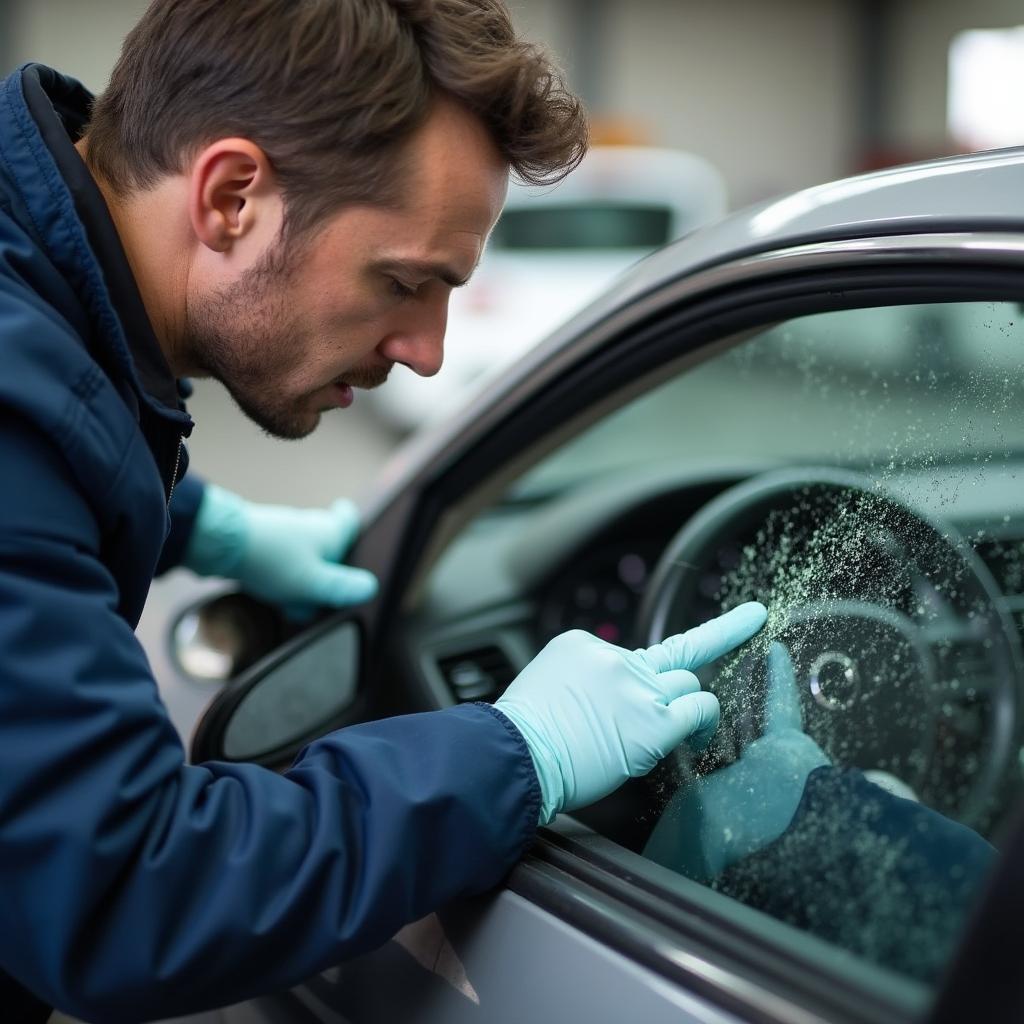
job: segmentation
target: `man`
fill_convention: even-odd
[[[448,293],[471,275],[503,202],[509,170],[533,181],[554,181],[577,163],[586,145],[582,111],[542,54],[516,38],[500,0],[156,0],[127,39],[107,92],[94,103],[77,82],[32,64],[0,83],[0,559],[0,999],[7,1020],[56,1007],[88,1019],[132,1020],[185,1013],[285,987],[386,940],[401,926],[458,896],[492,887],[518,858],[540,822],[601,797],[694,734],[701,740],[717,725],[718,704],[690,671],[747,639],[765,620],[756,604],[646,651],[627,652],[579,632],[557,638],[516,680],[496,707],[480,704],[345,729],[311,744],[283,776],[249,765],[188,765],[133,632],[153,574],[175,564],[232,577],[278,603],[344,605],[373,597],[373,577],[336,565],[357,528],[351,506],[320,513],[258,507],[188,476],[182,439],[192,429],[175,381],[188,375],[215,375],[254,421],[283,438],[308,435],[326,409],[349,406],[356,388],[378,386],[396,362],[428,375],[440,367]]]

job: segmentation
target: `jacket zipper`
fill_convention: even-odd
[[[181,453],[183,443],[179,437],[176,454],[176,459],[170,483],[167,500],[167,507],[169,508],[176,483],[181,461]]]

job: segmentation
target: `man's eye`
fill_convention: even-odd
[[[404,284],[396,278],[390,278],[390,289],[395,296],[403,299],[415,296],[417,288],[408,286]]]

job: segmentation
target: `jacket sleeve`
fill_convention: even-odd
[[[535,831],[540,797],[530,757],[520,735],[501,715],[483,704],[393,719],[333,732],[309,746],[286,773],[223,763],[188,766],[134,633],[118,615],[116,586],[99,558],[99,528],[60,454],[44,436],[0,417],[0,479],[19,481],[0,503],[0,838],[0,967],[45,1000],[76,1016],[113,1022],[174,1016],[286,988],[332,964],[383,943],[401,926],[458,897],[494,886],[519,857]]]

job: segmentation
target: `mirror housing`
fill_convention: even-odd
[[[258,763],[273,767],[286,765],[303,746],[324,733],[359,720],[363,703],[360,686],[363,658],[362,632],[356,620],[334,616],[291,640],[225,687],[210,705],[198,723],[191,746],[192,763],[210,760]]]

